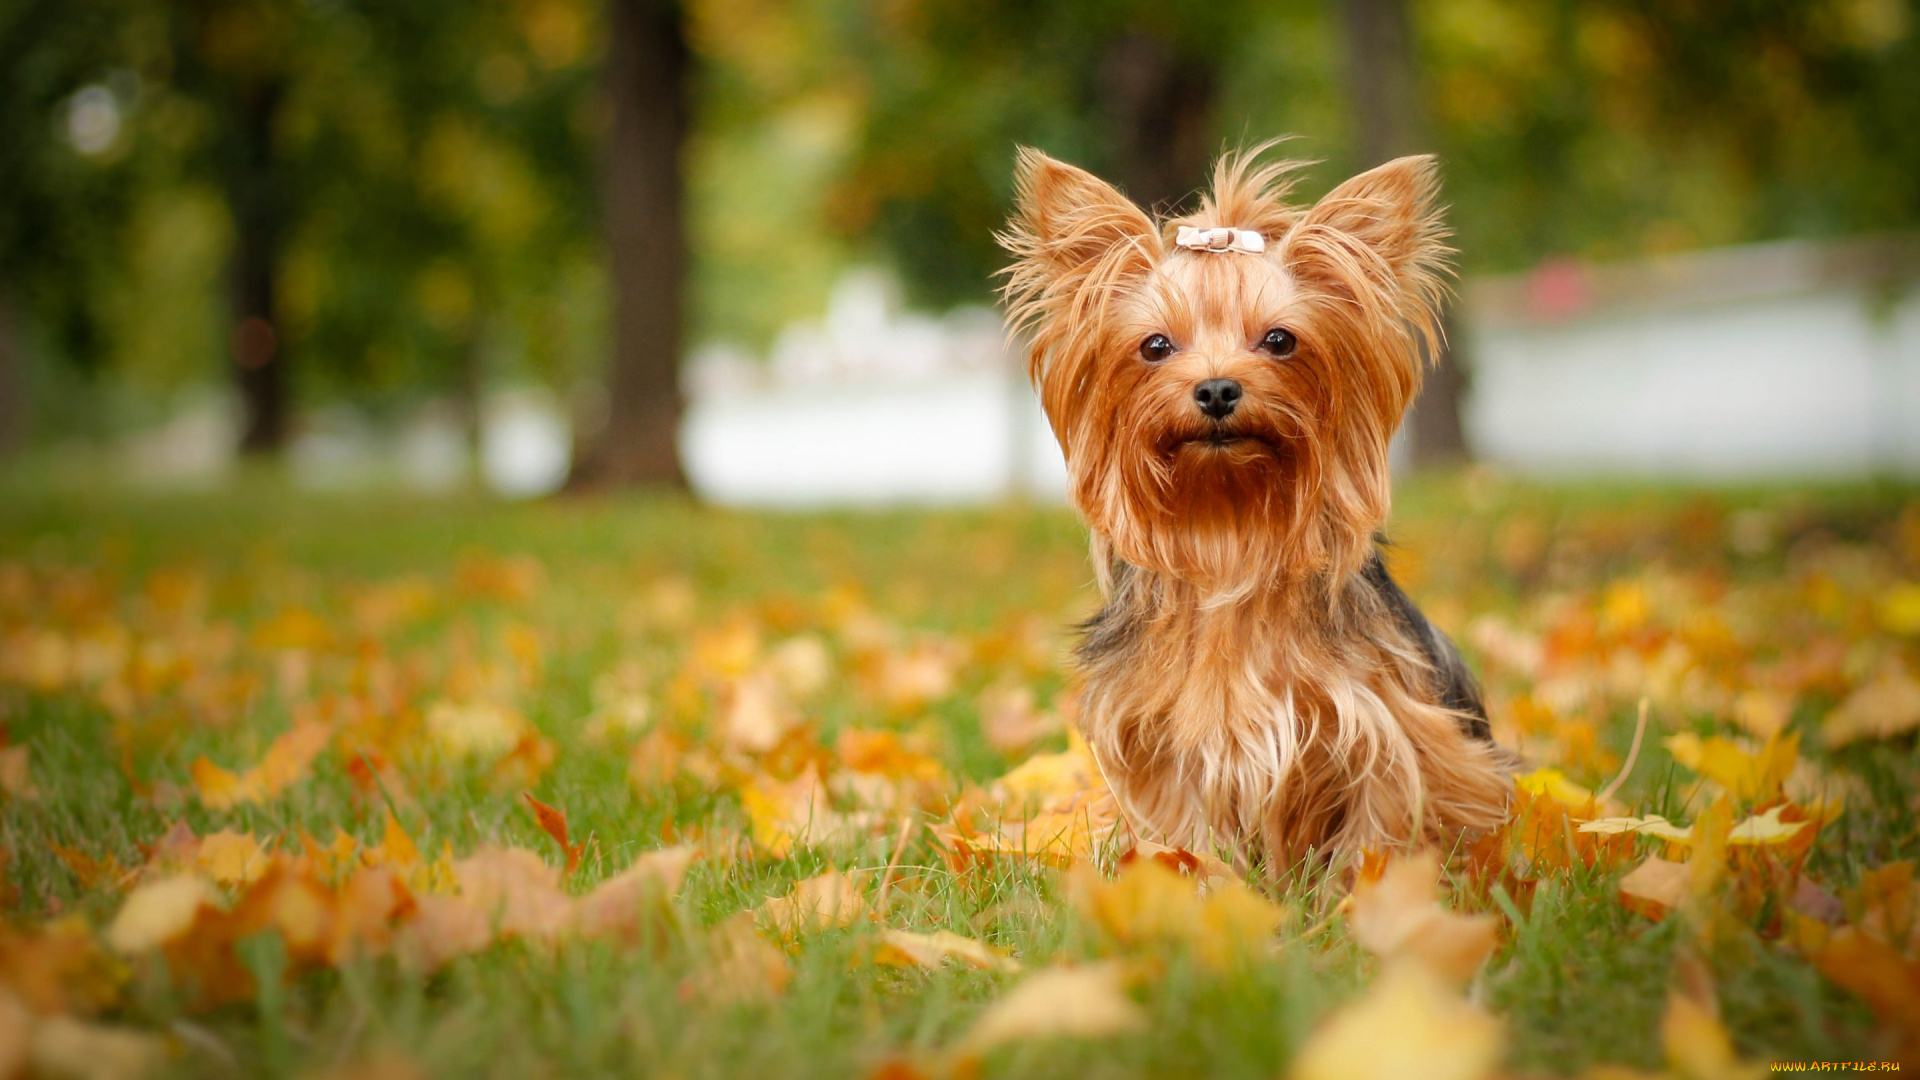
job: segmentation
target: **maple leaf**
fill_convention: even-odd
[[[1662,1041],[1669,1063],[1676,1074],[1689,1080],[1756,1080],[1768,1072],[1764,1065],[1740,1061],[1724,1028],[1717,1017],[1703,1005],[1682,994],[1672,994],[1662,1021]]]
[[[1011,1042],[1055,1037],[1099,1038],[1143,1029],[1148,1021],[1145,1012],[1124,992],[1124,969],[1115,962],[1081,966],[1049,968],[1032,973],[989,1006],[955,1048],[964,1056],[977,1056],[994,1047]]]
[[[1822,737],[1828,747],[1837,747],[1866,738],[1888,738],[1920,728],[1920,684],[1898,660],[1890,660],[1881,667],[1873,680],[1857,688],[1827,716],[1822,725]]]
[[[1793,770],[1798,758],[1799,735],[1774,736],[1767,741],[1759,751],[1750,751],[1733,739],[1717,736],[1704,739],[1692,732],[1669,736],[1663,743],[1677,762],[1694,772],[1721,785],[1735,800],[1743,802],[1771,800],[1779,795],[1783,784]]]
[[[788,939],[825,929],[847,926],[869,914],[864,896],[851,879],[838,871],[830,869],[823,874],[797,882],[789,894],[765,901],[754,910],[759,921],[783,938]]]
[[[577,901],[575,920],[578,931],[586,936],[609,937],[628,944],[638,941],[649,928],[669,925],[673,919],[672,899],[678,894],[690,864],[700,855],[700,849],[689,844],[646,852],[621,873],[610,877]]]
[[[1059,732],[1064,726],[1059,714],[1038,710],[1033,689],[1023,684],[997,686],[982,693],[977,701],[982,733],[990,745],[1001,754],[1009,756],[1019,754],[1036,742]]]
[[[425,713],[426,732],[431,742],[449,757],[458,760],[496,761],[512,752],[531,731],[524,717],[516,710],[500,702],[489,700],[470,700],[461,702],[442,700],[430,704]]]
[[[1657,921],[1683,904],[1688,894],[1689,871],[1686,864],[1667,860],[1658,856],[1650,856],[1622,878],[1618,886],[1622,902],[1628,908]]]
[[[1455,993],[1444,978],[1419,962],[1390,963],[1364,997],[1340,1010],[1312,1035],[1296,1057],[1289,1075],[1292,1080],[1390,1080],[1416,1076],[1429,1080],[1474,1080],[1494,1074],[1503,1049],[1502,1023]]]
[[[140,884],[130,892],[107,931],[107,940],[115,950],[124,954],[141,953],[178,938],[192,926],[202,906],[210,902],[211,894],[204,880],[196,874],[181,874],[159,880]]]
[[[252,832],[240,833],[229,828],[201,838],[195,858],[197,868],[215,883],[228,886],[252,884],[266,873],[270,862],[268,853],[254,838]]]
[[[565,861],[565,872],[570,875],[577,869],[585,844],[570,844],[567,818],[563,812],[539,800],[530,792],[523,792],[523,798],[531,809],[540,827],[561,848]]]
[[[1837,928],[1810,957],[1815,967],[1830,981],[1864,1001],[1881,1022],[1904,1036],[1903,1053],[1909,1056],[1920,1049],[1920,964],[1906,958],[1894,947],[1854,926]]]
[[[975,968],[991,971],[1016,972],[1021,969],[1019,963],[999,950],[976,940],[946,931],[937,931],[927,934],[894,929],[884,930],[872,958],[874,963],[887,966],[910,966],[930,969],[937,968],[947,959],[955,959]]]
[[[30,932],[0,925],[0,994],[12,992],[32,1011],[43,1016],[63,1013],[92,1014],[116,1001],[125,978],[125,966],[103,951],[90,926],[80,916],[67,916]]]
[[[1124,863],[1112,882],[1105,881],[1089,866],[1077,866],[1070,880],[1075,905],[1119,942],[1132,946],[1154,943],[1183,943],[1207,966],[1221,970],[1265,955],[1286,912],[1232,877],[1203,879],[1185,874],[1152,857]]]
[[[477,853],[453,863],[461,900],[478,908],[501,937],[551,937],[569,926],[573,912],[571,899],[559,887],[558,873],[534,853],[521,848],[482,847]]]
[[[773,998],[784,992],[792,977],[791,964],[783,951],[760,936],[754,929],[754,915],[750,912],[740,912],[716,925],[701,941],[704,963],[685,985],[685,992],[715,1001],[752,1001]]]
[[[83,1078],[87,1080],[135,1080],[158,1073],[168,1057],[166,1039],[125,1027],[83,1021],[69,1016],[43,1017],[32,1023],[24,1057],[34,1076]]]
[[[48,846],[79,882],[84,889],[91,890],[119,887],[128,880],[132,872],[120,862],[117,856],[111,853],[101,857],[95,858],[67,845],[51,842]]]
[[[1440,860],[1434,852],[1424,851],[1415,855],[1391,858],[1377,880],[1360,879],[1352,894],[1349,921],[1359,942],[1370,951],[1388,960],[1407,958],[1446,978],[1462,982],[1471,977],[1498,944],[1498,918],[1490,914],[1463,916],[1447,911],[1439,902]]]
[[[23,801],[33,801],[39,799],[39,792],[32,779],[29,764],[29,747],[25,745],[5,746],[4,731],[0,731],[0,793],[11,799]]]
[[[213,763],[204,757],[196,758],[190,767],[193,785],[202,804],[212,810],[226,810],[242,803],[263,803],[279,796],[284,790],[307,777],[313,763],[331,741],[332,729],[328,724],[314,719],[301,719],[271,743],[259,764],[242,774],[236,774]]]

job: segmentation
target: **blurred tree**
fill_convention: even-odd
[[[684,288],[689,262],[685,238],[683,187],[684,150],[691,122],[690,57],[681,7],[675,0],[608,0],[608,51],[605,63],[605,85],[612,115],[603,156],[602,214],[611,264],[613,336],[605,426],[578,460],[568,485],[575,488],[643,485],[686,486],[676,444],[682,405],[679,371],[685,340]]]
[[[1341,0],[1347,47],[1348,93],[1354,113],[1354,148],[1361,168],[1369,168],[1401,156],[1432,150],[1423,113],[1408,0]],[[1464,378],[1452,304],[1442,315],[1442,337],[1434,364],[1406,420],[1406,435],[1412,464],[1422,467],[1457,463],[1469,456],[1458,410]]]

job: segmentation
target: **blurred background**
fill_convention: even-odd
[[[1403,467],[1479,459],[1519,472],[1728,479],[1920,473],[1920,35],[1911,0],[1212,0],[1188,3],[974,0],[2,0],[0,31],[0,451],[10,472],[67,481],[206,488],[264,471],[311,489],[487,490],[519,498],[558,490],[685,485],[719,503],[807,504],[1060,498],[1062,463],[1005,342],[992,294],[1015,145],[1032,144],[1114,179],[1139,201],[1167,210],[1190,199],[1219,149],[1292,133],[1286,154],[1316,160],[1300,191],[1311,199],[1354,171],[1409,151],[1440,154],[1463,275],[1448,357],[1396,449]]]

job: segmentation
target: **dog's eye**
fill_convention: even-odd
[[[1175,351],[1174,345],[1168,337],[1162,334],[1153,334],[1146,338],[1142,343],[1139,350],[1141,357],[1150,362],[1159,362],[1164,360]]]
[[[1259,346],[1261,350],[1277,358],[1283,358],[1292,354],[1297,346],[1297,339],[1293,333],[1283,328],[1272,328],[1264,335]]]

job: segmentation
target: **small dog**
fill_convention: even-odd
[[[1130,821],[1150,834],[1191,847],[1213,840],[1274,873],[1311,855],[1450,841],[1501,822],[1512,787],[1506,754],[1492,743],[1477,686],[1457,652],[1389,578],[1376,545],[1391,502],[1387,444],[1420,385],[1449,271],[1431,157],[1404,157],[1348,180],[1309,209],[1285,202],[1293,163],[1257,164],[1262,148],[1222,158],[1198,212],[1161,223],[1095,176],[1028,148],[1018,153],[1016,214],[999,240],[1013,258],[1004,291],[1012,326],[1029,337],[1029,370],[1068,464],[1071,501],[1087,520],[1104,608],[1084,626],[1082,731]]]

